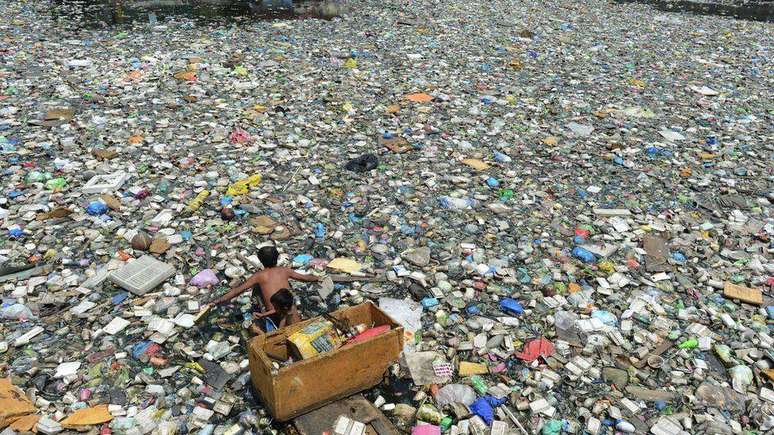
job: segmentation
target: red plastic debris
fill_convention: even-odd
[[[525,361],[531,362],[542,356],[545,358],[551,355],[555,352],[555,348],[553,344],[542,336],[541,338],[530,341],[524,347],[523,351],[515,354],[516,357]]]
[[[390,330],[390,325],[381,325],[367,330],[350,339],[347,343],[354,343],[366,340],[373,337],[377,336]]]
[[[230,144],[243,144],[248,143],[252,141],[251,135],[246,131],[239,127],[235,127],[235,128],[230,135]]]

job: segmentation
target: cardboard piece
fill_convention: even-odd
[[[4,428],[15,421],[19,418],[35,413],[37,410],[33,404],[26,396],[22,390],[12,384],[10,378],[0,378],[0,429]]]
[[[482,171],[487,169],[490,167],[487,163],[482,161],[478,159],[469,158],[461,161],[462,163],[475,169],[479,171]]]
[[[433,97],[425,93],[418,93],[408,94],[405,98],[412,102],[419,102],[423,103],[425,102],[429,102],[433,100]]]
[[[328,263],[327,267],[332,269],[351,274],[358,273],[362,268],[361,264],[353,260],[341,257],[338,257]]]
[[[8,426],[13,430],[17,432],[32,432],[40,417],[39,415],[31,414],[16,418],[12,423]]]
[[[386,417],[370,402],[359,394],[333,402],[318,409],[293,419],[293,424],[300,435],[319,435],[327,432],[332,433],[335,423],[339,416],[345,416],[350,419],[366,423],[366,433],[370,435],[396,435],[400,433]]]
[[[724,296],[733,299],[737,299],[752,304],[760,306],[763,305],[763,298],[762,293],[759,289],[750,288],[726,282],[724,285]]]
[[[96,425],[111,421],[113,417],[108,410],[108,405],[99,405],[97,406],[80,409],[60,422],[63,428],[72,428],[82,426]]]

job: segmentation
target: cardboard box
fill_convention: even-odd
[[[276,420],[285,421],[320,407],[332,401],[340,399],[372,387],[379,383],[389,366],[398,359],[403,347],[403,328],[372,303],[365,303],[354,307],[344,308],[330,314],[335,318],[348,321],[350,325],[363,324],[373,327],[387,325],[391,327],[389,331],[356,343],[347,344],[335,350],[284,366],[277,370],[272,367],[273,360],[269,355],[282,359],[288,358],[287,337],[320,318],[307,320],[252,339],[249,344],[248,355],[252,381],[255,388]]]

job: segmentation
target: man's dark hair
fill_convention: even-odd
[[[276,267],[277,265],[279,254],[278,250],[273,246],[266,246],[259,249],[257,255],[259,259],[263,266],[267,268],[272,267]]]
[[[288,312],[293,307],[294,303],[294,298],[292,294],[289,289],[281,289],[271,296],[270,301],[273,306],[277,311],[281,311]]]

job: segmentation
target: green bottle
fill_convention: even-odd
[[[470,379],[474,389],[480,394],[483,395],[487,393],[488,389],[488,387],[483,379],[477,375],[473,375]]]
[[[452,417],[446,416],[441,421],[440,425],[442,432],[446,432],[451,426],[453,422],[453,421]]]

